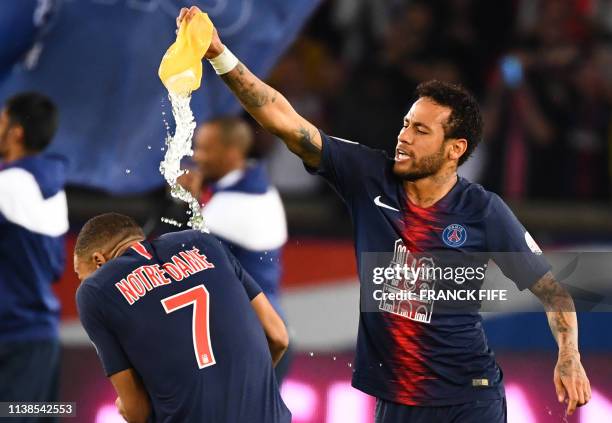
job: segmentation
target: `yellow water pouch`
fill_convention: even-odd
[[[213,25],[206,13],[198,12],[189,22],[183,21],[179,28],[176,40],[168,49],[162,59],[159,69],[158,74],[162,82],[169,92],[181,95],[188,95],[200,87],[202,75],[202,59],[211,43],[213,31]]]

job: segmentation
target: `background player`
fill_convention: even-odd
[[[247,159],[253,140],[252,128],[242,119],[237,117],[225,117],[206,122],[198,126],[194,136],[194,152],[193,159],[197,167],[178,180],[204,205],[202,212],[208,229],[225,244],[247,272],[253,277],[277,312],[282,315],[279,296],[279,288],[282,268],[281,261],[282,246],[287,242],[287,228],[284,208],[278,192],[271,184],[263,163]],[[275,371],[279,385],[288,370],[290,357],[287,351]]]
[[[257,285],[215,237],[192,230],[170,233],[150,242],[145,241],[142,229],[129,217],[114,213],[94,217],[85,224],[78,236],[74,256],[75,272],[83,282],[77,291],[77,302],[81,321],[97,350],[105,370],[118,394],[117,407],[129,422],[145,422],[149,417],[158,422],[270,422],[287,423],[292,418],[280,396],[272,368],[287,348],[287,334],[283,323]]]
[[[60,355],[59,329],[60,305],[51,286],[62,274],[65,262],[64,235],[68,228],[68,211],[64,187],[66,176],[66,162],[63,157],[43,152],[52,140],[58,126],[58,112],[52,101],[41,93],[19,93],[7,100],[0,114],[0,381],[0,401],[57,401]]]
[[[559,358],[553,375],[559,401],[568,399],[568,414],[589,400],[591,392],[578,352],[577,322],[572,298],[553,278],[534,241],[499,197],[457,176],[457,167],[467,159],[481,139],[482,121],[476,101],[460,87],[437,82],[421,85],[418,98],[406,116],[398,138],[395,160],[388,159],[384,153],[325,135],[295,112],[283,96],[253,75],[221,42],[216,34],[206,57],[246,109],[265,129],[281,138],[292,152],[298,155],[311,170],[324,176],[335,188],[348,206],[353,219],[357,260],[364,251],[389,251],[397,239],[401,239],[410,251],[423,251],[440,248],[463,251],[518,252],[515,256],[490,255],[521,289],[529,288],[544,304],[552,332],[559,346]],[[361,313],[353,386],[377,397],[377,422],[483,421],[502,422],[506,420],[505,401],[501,373],[486,342],[478,313],[457,318],[435,314],[428,324],[384,313]],[[190,18],[198,9],[182,10],[177,21]],[[453,225],[459,232],[453,240],[444,233]]]

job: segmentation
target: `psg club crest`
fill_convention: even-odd
[[[444,230],[442,234],[442,238],[445,244],[453,248],[457,248],[463,245],[467,239],[467,231],[465,227],[459,224],[452,224],[447,226]]]

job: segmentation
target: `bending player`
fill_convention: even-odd
[[[162,422],[287,423],[291,421],[291,414],[281,399],[273,369],[288,347],[286,327],[259,287],[218,240],[210,235],[191,230],[166,234],[151,242],[146,242],[141,228],[129,217],[109,212],[86,222],[77,239],[74,257],[75,271],[82,283],[77,292],[77,301],[80,318],[118,395],[117,406],[128,422]]]
[[[554,382],[559,401],[568,400],[568,414],[591,399],[590,385],[580,361],[577,322],[572,298],[554,279],[535,242],[501,199],[479,186],[457,176],[457,169],[473,152],[481,137],[482,120],[476,100],[459,86],[434,81],[423,84],[417,90],[418,98],[406,115],[398,136],[395,159],[388,158],[383,152],[326,135],[299,115],[282,95],[252,74],[223,44],[215,31],[212,43],[205,56],[244,107],[265,129],[281,138],[290,150],[301,158],[309,170],[324,177],[345,201],[352,217],[359,274],[366,275],[361,258],[362,252],[391,252],[398,241],[408,251],[486,252],[521,289],[530,289],[544,305],[552,332],[559,346],[559,356],[554,372]],[[478,312],[455,316],[434,311],[425,320],[382,309],[378,313],[361,311],[353,386],[377,398],[376,422],[506,422],[506,408],[502,374],[487,343]],[[181,9],[177,24],[198,12],[197,8]],[[364,278],[361,284],[372,284]]]

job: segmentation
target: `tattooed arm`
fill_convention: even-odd
[[[239,63],[232,71],[221,76],[226,84],[240,101],[244,108],[263,128],[282,139],[290,150],[297,155],[310,167],[318,167],[321,157],[321,148],[322,142],[320,134],[317,128],[297,113],[284,96],[251,73],[243,64]]]
[[[570,295],[561,285],[556,282],[551,272],[547,272],[530,290],[538,297],[544,306],[552,333],[559,347],[558,360],[554,372],[554,382],[559,402],[567,400],[568,404],[567,411],[569,415],[573,414],[577,406],[581,406],[587,403],[591,397],[591,391],[590,384],[580,360],[580,355],[578,349],[578,327],[574,304]]]
[[[297,155],[310,167],[318,167],[321,157],[322,142],[320,134],[317,128],[297,113],[284,96],[251,73],[243,64],[239,63],[232,71],[220,76],[241,103],[245,110],[266,130],[282,139],[290,150]],[[216,58],[225,49],[215,29],[210,47],[204,56],[208,59]],[[177,21],[177,27],[184,18],[188,21],[199,11],[198,7],[182,8]]]

